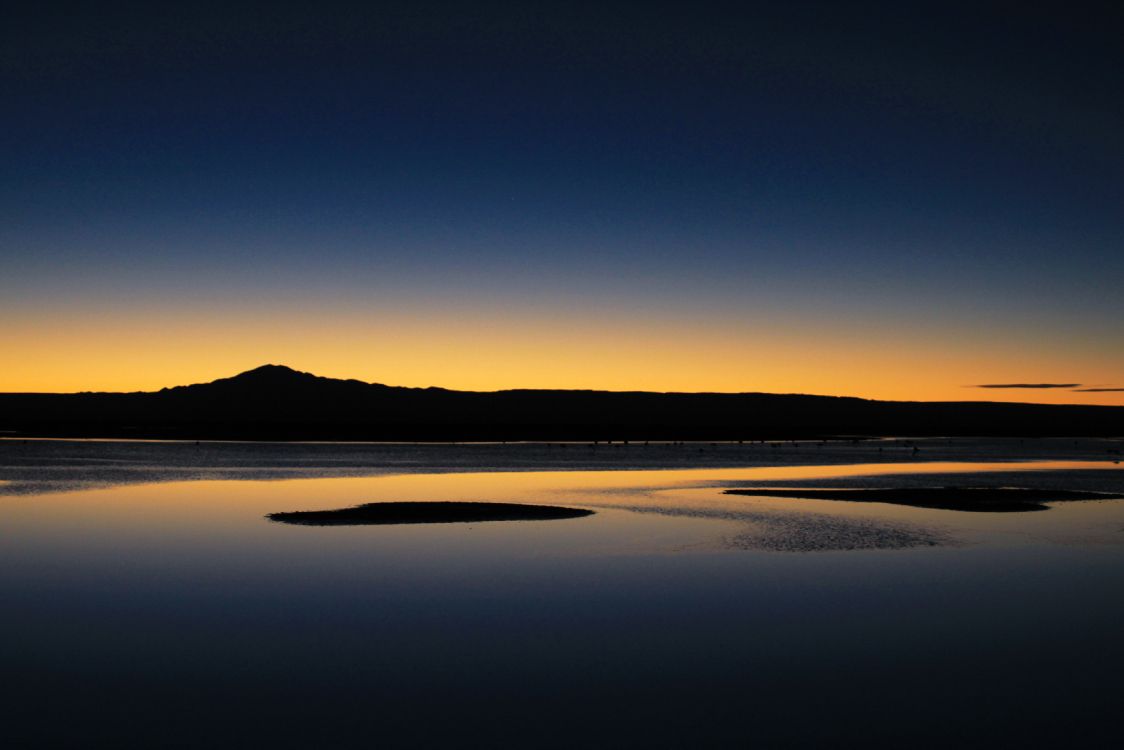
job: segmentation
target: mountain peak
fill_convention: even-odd
[[[346,380],[320,376],[283,365],[270,363],[227,377],[207,382],[161,389],[160,393],[169,393],[181,395],[189,393],[235,394],[239,397],[255,398],[261,396],[276,398],[280,395],[300,393],[303,397],[313,393],[340,393],[342,388],[352,395],[359,389],[384,389],[388,387],[352,379]]]
[[[281,383],[306,382],[319,379],[315,374],[299,371],[284,365],[274,364],[266,364],[238,374],[228,378],[220,379],[229,382],[264,384]]]
[[[299,371],[285,365],[273,364],[265,364],[260,366],[235,375],[231,379],[257,378],[260,377],[291,377],[295,376],[308,377],[316,377],[310,373]]]
[[[178,386],[167,390],[176,391],[189,388],[218,386],[226,388],[235,387],[240,389],[271,390],[329,380],[310,373],[299,371],[284,365],[266,364],[232,376],[193,386]]]

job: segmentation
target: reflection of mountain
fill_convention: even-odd
[[[230,378],[147,393],[0,394],[0,431],[24,435],[188,438],[433,440],[546,439],[562,440],[757,439],[841,435],[978,435],[1007,436],[1124,434],[1124,407],[1022,404],[986,402],[889,402],[837,397],[751,393],[731,394],[524,390],[476,392],[396,387],[320,377],[276,365],[267,365]]]

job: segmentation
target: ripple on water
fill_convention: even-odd
[[[954,543],[952,537],[938,530],[897,522],[839,517],[812,513],[761,515],[746,532],[727,538],[727,542],[731,547],[792,552],[900,549],[946,545]]]
[[[631,511],[672,516],[730,521],[742,524],[743,528],[737,533],[723,537],[720,542],[727,548],[787,552],[799,552],[902,549],[951,545],[957,543],[952,535],[937,529],[893,520],[845,517],[799,510],[756,510],[721,507],[677,506],[619,506]]]

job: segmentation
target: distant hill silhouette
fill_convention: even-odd
[[[38,436],[293,440],[746,440],[870,435],[929,436],[1114,436],[1124,434],[1124,407],[973,402],[892,402],[843,397],[754,393],[670,393],[561,390],[456,391],[437,388],[408,388],[321,377],[279,365],[266,365],[229,378],[146,393],[0,394],[0,430],[9,435]]]

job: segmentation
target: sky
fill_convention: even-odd
[[[148,390],[223,377],[272,361],[319,374],[393,384],[489,390],[518,387],[797,392],[907,400],[992,400],[1124,405],[1124,352],[1124,65],[1119,4],[915,3],[192,3],[29,4],[7,15],[0,40],[0,391]]]

